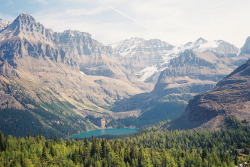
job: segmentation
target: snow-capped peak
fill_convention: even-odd
[[[201,44],[208,42],[207,40],[201,37],[194,42],[194,43]]]
[[[124,40],[110,45],[129,65],[128,65],[135,73],[139,77],[141,81],[145,81],[153,75],[158,72],[162,71],[166,69],[171,59],[177,57],[186,50],[191,50],[197,52],[212,52],[216,54],[216,56],[230,56],[237,55],[238,51],[238,48],[231,44],[221,40],[217,40],[209,41],[203,38],[199,38],[193,42],[190,42],[180,46],[175,47],[165,42],[158,39],[153,39],[147,40],[140,38],[129,38],[131,39]]]
[[[186,50],[192,50],[198,52],[217,52],[219,49],[222,53],[224,51],[226,54],[228,49],[229,50],[236,53],[234,54],[237,54],[238,50],[238,48],[233,45],[222,40],[218,40],[208,41],[202,38],[200,38],[195,41],[195,42],[190,42],[184,45],[180,46],[179,47],[174,49],[175,50],[175,54],[177,54]]]
[[[126,56],[130,53],[134,51],[139,45],[145,41],[144,39],[136,37],[134,37],[132,38],[120,41],[116,43],[110,44],[110,46],[116,50],[120,55],[124,57],[125,56]]]
[[[205,43],[203,43],[196,48],[195,47],[194,51],[199,52],[203,52],[208,51],[215,48],[218,48],[220,43],[222,42],[218,41],[214,40],[215,41],[208,41]]]
[[[158,39],[154,39],[146,40],[142,38],[141,38],[136,37],[132,38],[117,42],[109,45],[114,49],[123,57],[130,57],[138,51],[147,52],[151,52],[157,48],[163,51],[169,50],[173,48],[174,47],[166,42],[165,42]]]

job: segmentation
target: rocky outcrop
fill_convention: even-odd
[[[183,116],[175,121],[169,128],[185,128],[183,129],[192,128],[196,128],[209,129],[215,130],[221,127],[224,123],[227,116],[233,116],[241,120],[250,120],[250,58],[247,62],[239,67],[219,82],[216,85],[212,90],[202,94],[195,96],[189,103]]]
[[[162,72],[158,79],[158,81],[155,87],[153,92],[156,94],[171,94],[175,93],[179,94],[186,93],[191,93],[189,94],[195,93],[195,94],[207,91],[211,89],[216,83],[224,77],[231,71],[237,67],[231,65],[231,61],[218,57],[214,54],[210,52],[200,53],[189,50],[185,50],[178,58],[171,59],[168,68]]]
[[[173,46],[163,41],[155,39],[149,40],[145,40],[141,38],[130,38],[132,39],[121,41],[111,45],[115,50],[117,52],[122,56],[120,57],[121,61],[125,60],[129,66],[125,67],[128,69],[133,69],[132,72],[138,76],[142,81],[147,82],[151,82],[156,83],[157,79],[161,72],[168,68],[169,63],[171,59],[178,57],[186,50],[190,50],[199,53],[205,53],[209,52],[219,58],[232,58],[237,56],[239,49],[233,45],[227,42],[220,40],[208,41],[202,38],[200,38],[193,42],[188,42],[187,44],[179,46]]]
[[[0,114],[6,114],[4,120],[10,121],[4,110],[13,115],[11,111],[28,111],[28,115],[40,123],[46,130],[55,131],[62,136],[71,129],[70,133],[75,133],[79,130],[91,129],[95,127],[89,118],[93,117],[98,120],[102,118],[109,119],[123,119],[129,117],[139,117],[139,122],[143,125],[176,118],[183,112],[188,100],[197,94],[211,89],[219,80],[230,72],[244,59],[249,56],[244,48],[241,55],[236,56],[238,49],[232,45],[223,41],[216,41],[210,42],[201,38],[196,41],[179,47],[175,47],[163,41],[157,40],[147,40],[135,38],[112,45],[115,51],[109,46],[105,46],[92,38],[90,34],[82,32],[69,30],[58,33],[46,28],[31,16],[26,14],[21,14],[10,24],[0,31],[0,96],[1,100],[0,107]],[[149,93],[144,93],[150,90],[151,84],[157,82],[153,91]],[[110,107],[114,106],[111,112]]]
[[[209,42],[201,38],[193,43],[189,43],[184,46],[184,48],[192,48],[179,53],[179,56],[170,60],[165,70],[161,72],[153,91],[149,93],[140,94],[116,103],[113,108],[114,111],[126,111],[137,110],[141,111],[141,115],[139,119],[142,118],[145,122],[149,122],[153,119],[160,121],[164,121],[161,118],[170,119],[174,119],[184,113],[188,101],[198,94],[210,90],[222,79],[236,68],[238,63],[243,60],[250,55],[239,55],[233,54],[238,49],[231,46],[231,49],[225,49],[222,55],[222,52],[216,53],[216,50],[220,49],[220,44],[224,46],[225,42],[221,41],[217,41],[217,47],[207,47],[205,44]],[[156,116],[160,115],[160,119]]]
[[[68,30],[61,33],[54,32],[50,29],[46,29],[43,25],[36,21],[32,16],[25,14],[21,14],[15,19],[11,25],[1,32],[0,37],[2,40],[0,44],[2,54],[0,55],[6,59],[8,59],[10,64],[13,64],[13,57],[23,56],[26,55],[38,58],[39,57],[43,58],[47,57],[52,60],[57,62],[61,62],[79,70],[88,75],[103,76],[114,78],[123,79],[127,81],[135,76],[127,72],[117,59],[111,47],[105,46],[97,41],[91,38],[91,35],[87,33],[76,31]],[[10,47],[14,45],[14,48]]]
[[[119,57],[120,61],[124,62],[124,64],[125,68],[129,70],[140,78],[141,81],[150,82],[151,82],[155,83],[157,79],[158,75],[159,74],[154,74],[159,71],[158,67],[164,62],[164,55],[169,54],[167,53],[175,47],[172,45],[158,39],[154,39],[146,40],[142,38],[130,38],[132,39],[128,39],[109,45],[114,48],[115,52],[119,54]]]
[[[246,41],[244,45],[241,49],[241,54],[240,52],[241,55],[250,54],[250,38],[249,36],[246,40]]]
[[[100,117],[104,116],[117,119],[121,117],[127,117],[126,113],[122,114],[115,114],[106,109],[116,101],[135,94],[141,93],[148,89],[146,85],[124,69],[116,59],[111,47],[106,46],[91,38],[91,34],[68,30],[61,33],[54,32],[46,28],[31,16],[26,14],[21,14],[8,26],[0,32],[0,72],[0,115],[4,116],[13,109],[25,111],[33,118],[40,122],[43,127],[43,132],[50,131],[56,131],[61,136],[75,133],[96,127],[85,117],[89,115]],[[65,130],[71,128],[72,131]],[[131,114],[127,113],[128,117]],[[12,118],[17,120],[19,118]]]

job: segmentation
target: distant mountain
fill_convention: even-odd
[[[157,40],[158,39],[145,40],[141,38],[132,38],[127,40],[121,41],[111,45],[115,50],[115,51],[121,55],[120,59],[128,64],[129,64],[127,68],[132,70],[132,73],[136,74],[140,79],[142,81],[147,82],[151,82],[156,83],[160,72],[166,69],[171,59],[177,57],[186,50],[190,50],[201,53],[209,52],[212,53],[218,57],[234,57],[239,53],[239,49],[233,45],[227,42],[220,40],[208,41],[202,38],[200,38],[193,42],[190,42],[184,45],[178,46],[173,46],[163,41]]]
[[[246,41],[244,45],[241,49],[241,54],[240,52],[241,55],[250,54],[250,38],[249,36],[246,40]]]
[[[6,20],[0,19],[0,31],[6,27],[11,24],[11,22]]]
[[[209,51],[203,52],[199,52],[191,50],[185,50],[184,52],[180,53],[179,57],[172,59],[169,64],[167,68],[162,72],[158,79],[158,81],[154,88],[154,92],[159,95],[160,94],[169,94],[176,93],[180,94],[185,93],[195,93],[204,92],[211,89],[214,85],[230,72],[238,67],[234,65],[235,59],[241,59],[241,57],[236,55],[233,57],[226,55],[222,57],[216,53]]]
[[[0,129],[7,135],[23,136],[27,134],[41,133],[47,137],[56,135],[64,137],[83,131],[97,128],[104,124],[108,127],[134,126],[139,127],[150,125],[169,119],[173,120],[182,114],[189,100],[198,94],[209,90],[214,87],[216,83],[231,72],[241,63],[249,59],[248,48],[248,39],[240,53],[238,48],[224,41],[207,41],[201,38],[178,48],[158,39],[146,40],[139,38],[134,38],[106,46],[93,39],[89,33],[69,30],[62,32],[55,32],[45,27],[28,14],[20,14],[13,22],[6,24],[0,32]]]
[[[6,134],[21,135],[40,133],[48,137],[56,134],[60,136],[64,136],[95,128],[97,127],[85,116],[100,117],[110,119],[124,118],[133,115],[137,114],[133,112],[121,113],[111,113],[107,108],[117,100],[149,90],[148,86],[139,80],[125,69],[119,62],[111,47],[106,46],[91,38],[90,34],[70,30],[58,33],[46,28],[31,16],[27,14],[20,14],[13,22],[0,32],[0,73],[0,129]]]
[[[221,57],[232,57],[237,55],[239,51],[239,49],[233,45],[229,43],[222,40],[220,40],[208,41],[202,38],[200,38],[195,41],[196,42],[190,42],[182,46],[178,47],[178,50],[183,51],[189,49],[187,50],[192,50],[196,52],[211,52],[215,54],[216,56]]]
[[[142,122],[141,126],[151,123],[155,123],[169,119],[174,119],[183,114],[189,100],[193,98],[197,94],[205,92],[213,88],[216,84],[218,82],[235,69],[237,68],[239,63],[245,61],[250,55],[238,55],[239,50],[232,45],[222,41],[214,41],[217,45],[212,47],[208,47],[208,42],[201,38],[193,43],[189,43],[178,49],[174,54],[179,54],[176,58],[171,59],[165,69],[160,74],[152,92],[148,93],[139,94],[127,99],[125,99],[115,103],[112,110],[117,112],[126,111],[140,111],[141,115],[138,119]]]
[[[168,54],[170,50],[171,50],[175,47],[172,45],[158,39],[154,39],[146,40],[142,38],[131,38],[109,45],[120,55],[119,59],[124,62],[126,68],[130,70],[139,77],[141,81],[150,82],[155,82],[157,79],[158,75],[154,76],[159,70],[158,67],[166,60],[163,60],[164,56]]]
[[[246,63],[242,65],[235,70],[218,83],[212,90],[205,93],[200,94],[194,97],[189,103],[186,109],[185,114],[173,122],[168,128],[175,129],[186,129],[195,128],[202,129],[215,130],[221,127],[225,124],[226,117],[231,116],[235,117],[240,120],[246,120],[247,123],[250,119],[250,58]]]

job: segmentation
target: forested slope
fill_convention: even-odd
[[[120,139],[106,140],[108,139],[100,139],[92,137],[91,141],[87,140],[63,140],[56,137],[53,139],[46,139],[40,135],[33,137],[20,138],[4,137],[2,133],[0,135],[0,166],[88,166],[98,167],[131,166],[147,167],[154,166],[188,167],[192,166],[199,167],[224,166],[224,167],[237,165],[243,161],[249,161],[250,129],[248,126],[244,126],[241,122],[234,118],[227,118],[227,127],[223,128],[219,131],[210,132],[206,131],[196,131],[192,130],[186,131],[159,131],[157,127],[150,128],[137,134]]]

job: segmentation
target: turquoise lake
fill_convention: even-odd
[[[122,128],[114,128],[110,129],[100,129],[89,131],[83,132],[79,134],[75,135],[72,136],[71,139],[75,139],[77,138],[82,139],[86,137],[88,138],[92,137],[93,134],[96,138],[96,136],[107,135],[123,135],[135,133],[139,131],[139,129]]]

